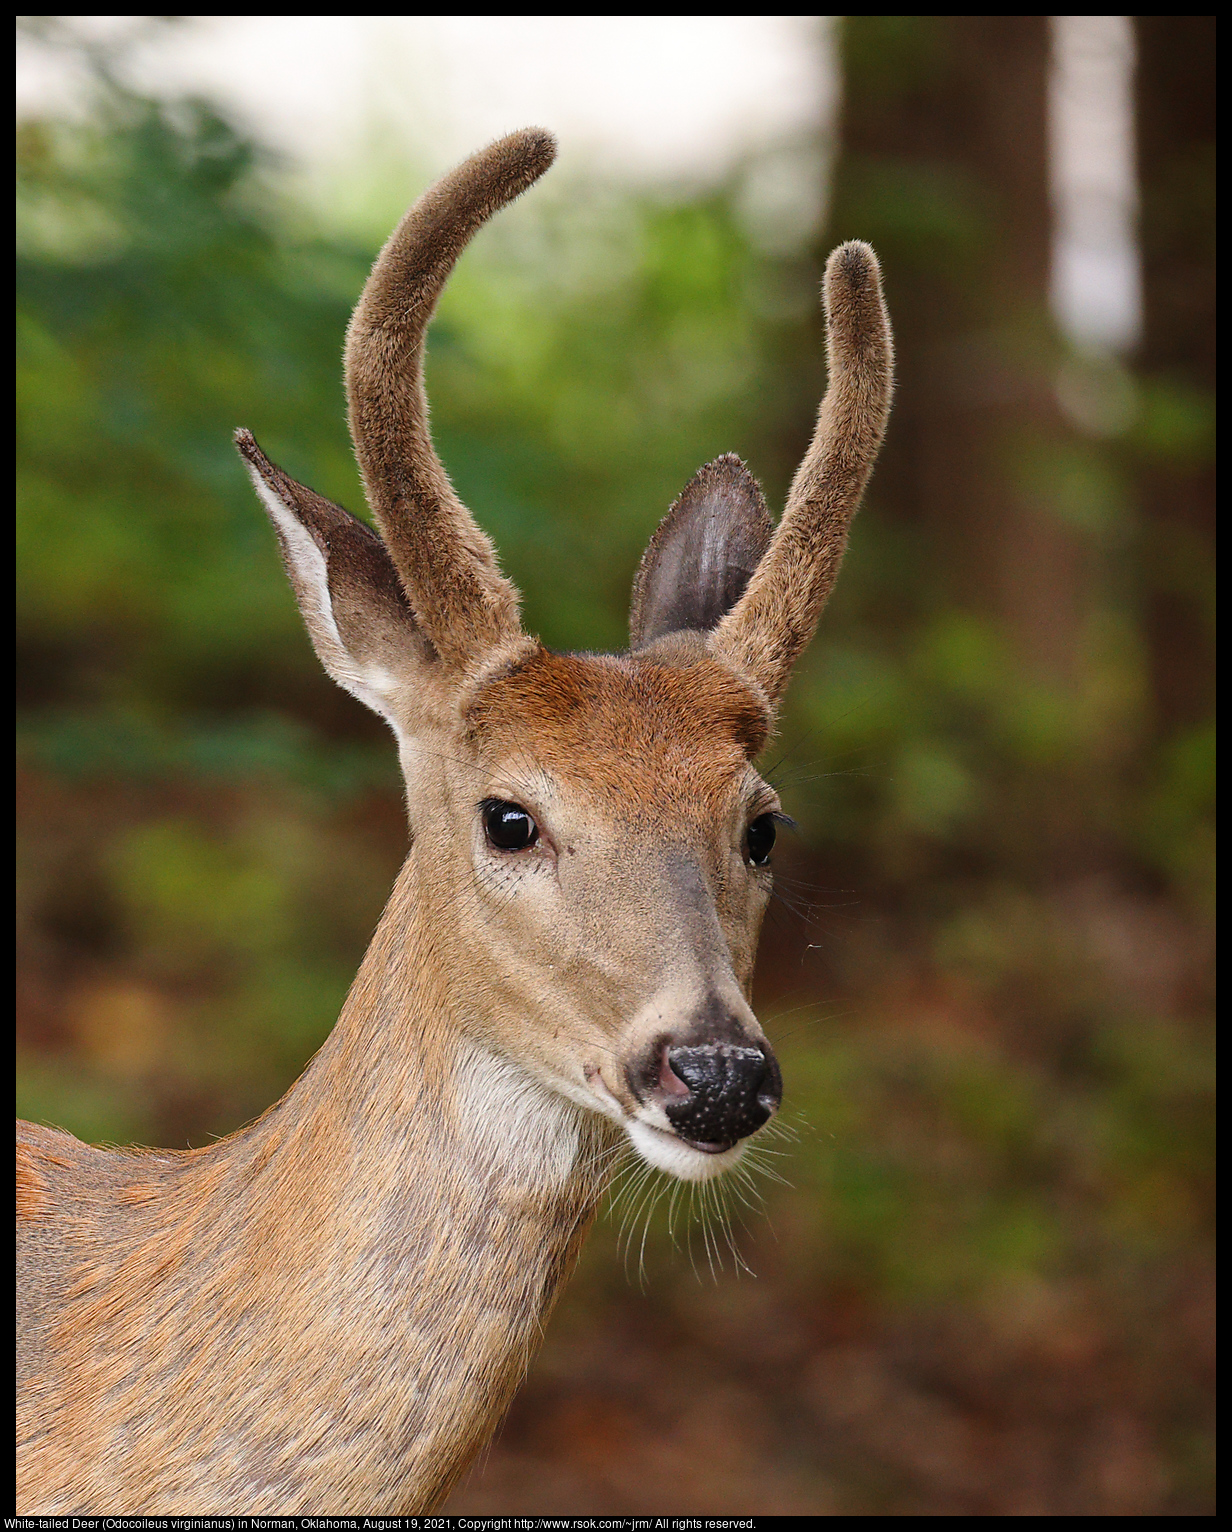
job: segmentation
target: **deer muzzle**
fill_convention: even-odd
[[[684,1026],[651,1038],[626,1070],[627,1083],[642,1108],[637,1114],[642,1123],[653,1124],[659,1133],[707,1156],[722,1156],[763,1127],[780,1105],[782,1094],[781,1072],[774,1054],[747,1008],[730,1006],[712,994]],[[714,1174],[722,1167],[716,1166],[698,1174]]]

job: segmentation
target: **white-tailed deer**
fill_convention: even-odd
[[[60,1130],[18,1124],[18,1502],[23,1512],[424,1512],[440,1504],[507,1409],[592,1220],[623,1134],[646,1161],[682,1179],[708,1179],[732,1165],[780,1103],[779,1068],[748,1002],[779,802],[754,768],[785,685],[826,601],[888,417],[893,356],[875,256],[861,243],[838,248],[825,272],[831,377],[815,433],[776,530],[750,472],[731,455],[700,470],[655,532],[635,579],[627,655],[553,654],[520,629],[517,596],[434,455],[421,376],[426,330],[447,274],[475,230],[544,173],[556,152],[550,135],[529,129],[494,144],[442,179],[411,208],[378,258],[351,322],[345,359],[351,430],[379,535],[273,466],[245,430],[236,441],[275,529],[304,620],[325,670],[392,726],[407,784],[411,850],[335,1028],[295,1086],[254,1124],[206,1148],[182,1153],[91,1148]]]

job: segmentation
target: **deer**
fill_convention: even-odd
[[[526,1371],[622,1153],[687,1183],[728,1172],[781,1105],[781,1071],[750,1000],[781,803],[753,764],[770,737],[785,686],[831,592],[889,414],[894,353],[876,256],[858,240],[833,251],[823,281],[830,375],[814,433],[776,526],[750,469],[729,453],[698,471],[655,531],[634,577],[626,654],[554,653],[521,628],[518,594],[451,483],[432,443],[422,371],[427,329],[450,270],[477,229],[541,177],[557,153],[551,134],[531,128],[500,139],[444,176],[410,207],[376,260],[349,325],[344,356],[349,425],[376,530],[285,474],[243,429],[234,439],[273,528],[308,634],[325,671],[393,729],[405,782],[410,850],[334,1029],[286,1095],[251,1124],[203,1149],[96,1148],[50,1126],[17,1124],[17,1462],[19,1507],[26,1513],[426,1513],[440,1506],[496,1429]]]

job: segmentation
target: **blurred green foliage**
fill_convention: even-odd
[[[25,122],[18,131],[18,596],[21,805],[19,1111],[94,1139],[184,1142],[231,1129],[275,1099],[328,1031],[399,863],[403,838],[394,752],[381,727],[319,674],[260,511],[229,441],[244,424],[291,473],[354,510],[363,506],[343,415],[340,338],[376,245],[314,223],[287,200],[275,166],[206,102],[146,100],[104,79],[87,118]],[[853,1283],[875,1306],[988,1305],[1082,1281],[1107,1294],[1106,1329],[1148,1327],[1191,1252],[1208,1248],[1211,1193],[1208,936],[1213,838],[1213,725],[1155,733],[1134,568],[1151,550],[1134,501],[1138,467],[1211,452],[1208,399],[1074,359],[1068,377],[1100,428],[1031,455],[1034,492],[1085,541],[1095,568],[1075,676],[1064,684],[1032,672],[998,622],[953,596],[936,530],[886,514],[874,487],[822,635],[799,672],[771,763],[803,835],[781,860],[785,924],[770,927],[759,983],[778,1025],[796,1141],[779,1145],[786,1186],[767,1190],[781,1247],[774,1278],[806,1308]],[[428,380],[439,452],[524,593],[527,625],[555,647],[621,648],[630,576],[650,530],[699,463],[737,449],[780,504],[823,385],[814,250],[759,244],[741,211],[744,168],[728,186],[680,200],[601,185],[546,186],[478,239],[459,267],[432,332]],[[964,187],[892,181],[865,187],[873,222],[890,221],[924,264],[974,236]],[[610,1229],[586,1257],[584,1291],[609,1283]],[[1173,553],[1186,590],[1208,576],[1202,548]],[[1060,885],[1050,869],[1059,841],[1086,848]]]

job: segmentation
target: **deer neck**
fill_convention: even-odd
[[[577,1258],[603,1188],[613,1131],[459,1029],[428,959],[427,915],[417,914],[415,869],[407,863],[333,1032],[292,1092],[235,1143],[235,1170],[253,1189],[247,1228],[251,1278],[284,1313],[282,1346],[297,1357],[324,1350],[345,1359],[345,1387],[331,1367],[321,1403],[336,1413],[340,1397],[350,1400],[361,1420],[347,1440],[352,1481],[360,1456],[369,1460],[369,1484],[394,1509],[428,1509],[441,1499],[494,1428],[523,1375],[559,1289]],[[301,1420],[313,1413],[301,1389],[293,1407]],[[392,1481],[406,1484],[411,1499],[388,1498]]]

